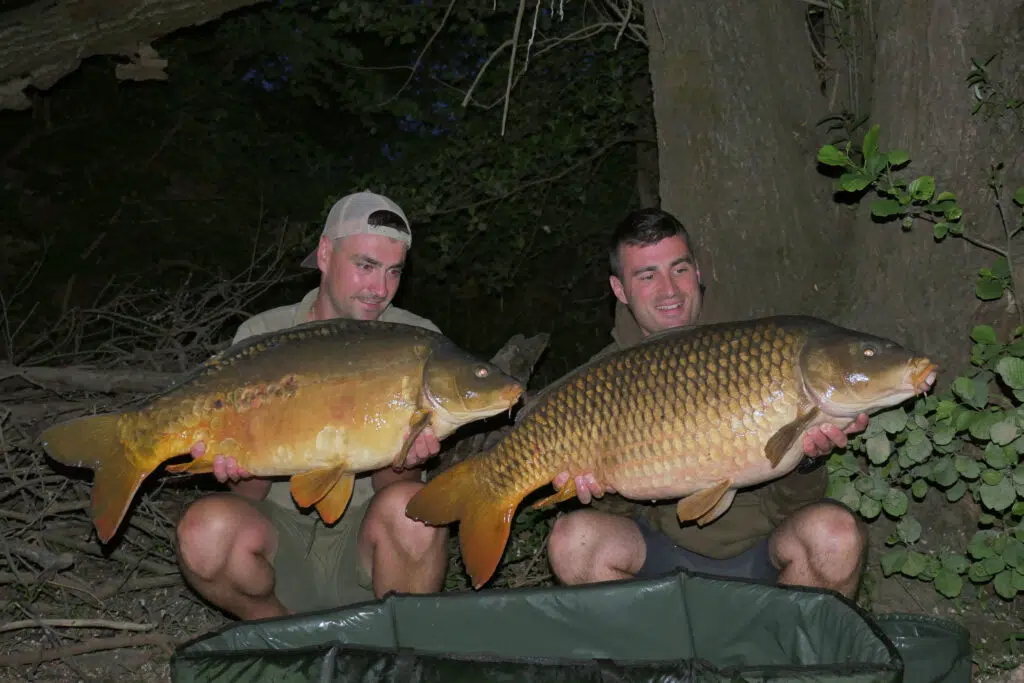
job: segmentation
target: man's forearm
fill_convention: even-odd
[[[234,493],[253,500],[261,500],[265,498],[271,486],[272,482],[266,479],[249,479],[227,484]]]
[[[378,492],[387,486],[397,481],[409,480],[416,481],[421,481],[422,477],[422,469],[418,467],[396,472],[392,467],[386,467],[371,474],[371,479],[374,492]]]

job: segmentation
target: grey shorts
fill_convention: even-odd
[[[721,577],[747,579],[776,583],[780,571],[771,562],[768,538],[763,539],[751,548],[736,556],[725,559],[715,559],[685,549],[675,545],[669,537],[653,527],[645,520],[639,517],[632,517],[633,521],[637,524],[646,544],[646,559],[636,576],[640,578],[653,578],[682,569]]]

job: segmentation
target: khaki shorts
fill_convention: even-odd
[[[275,573],[275,594],[286,608],[299,612],[323,610],[376,599],[372,589],[372,579],[361,565],[357,546],[360,529],[370,502],[347,509],[333,527],[326,527],[316,513],[302,514],[295,510],[288,510],[271,501],[245,499],[270,521],[277,533],[277,549],[272,563]]]

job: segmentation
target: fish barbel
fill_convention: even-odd
[[[802,433],[814,426],[830,422],[843,429],[860,413],[871,414],[926,391],[935,381],[937,365],[892,341],[805,316],[775,317],[675,329],[649,336],[641,344],[589,361],[541,392],[517,418],[514,427],[490,450],[467,459],[435,476],[406,506],[407,517],[436,526],[458,521],[462,558],[475,589],[490,579],[501,558],[515,512],[524,498],[565,470],[572,475],[561,489],[532,507],[545,507],[576,497],[574,476],[589,472],[604,487],[634,501],[681,498],[676,509],[680,522],[711,523],[731,506],[736,490],[781,477],[794,470],[803,457]]]
[[[254,477],[290,475],[290,491],[299,507],[314,506],[328,525],[343,515],[351,496],[356,474],[402,463],[413,440],[428,424],[441,440],[463,425],[512,409],[526,387],[492,364],[473,357],[437,332],[405,324],[336,319],[309,323],[243,340],[201,364],[174,386],[136,409],[77,418],[51,426],[40,437],[49,456],[65,465],[91,468],[95,473],[91,499],[93,521],[100,539],[107,543],[119,527],[141,483],[166,460],[189,452],[194,443],[206,442],[204,456],[165,468],[171,472],[208,473],[216,455],[231,456]]]

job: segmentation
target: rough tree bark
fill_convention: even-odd
[[[955,191],[964,210],[964,226],[972,236],[1005,247],[1004,232],[986,185],[989,165],[1001,161],[1006,164],[1003,210],[1013,212],[1008,196],[1024,182],[1024,135],[1019,118],[1005,112],[997,120],[971,114],[974,99],[966,81],[972,57],[980,61],[999,53],[989,67],[994,77],[1004,81],[1007,96],[1024,98],[1024,3],[1019,0],[888,0],[877,2],[873,15],[876,36],[871,121],[881,126],[880,144],[883,150],[904,149],[911,155],[908,176],[934,175],[937,189]],[[868,200],[864,200],[849,251],[856,263],[844,299],[850,303],[840,320],[900,338],[937,357],[946,368],[944,379],[954,377],[955,368],[968,362],[970,326],[979,322],[998,323],[1006,314],[1006,298],[1000,304],[984,305],[974,297],[973,281],[979,267],[992,264],[996,256],[953,238],[936,245],[929,224],[918,223],[909,234],[893,223],[877,224],[867,216]]]
[[[835,315],[836,278],[844,253],[835,247],[845,239],[831,195],[829,181],[816,172],[817,131],[813,127],[825,111],[804,26],[805,4],[791,0],[721,0],[714,2],[645,0],[645,21],[658,134],[661,199],[663,208],[680,218],[691,230],[707,291],[703,322],[781,313]]]
[[[133,62],[118,67],[118,78],[140,80],[153,78],[162,79],[165,63],[147,46],[150,42],[187,26],[200,25],[239,8],[261,3],[266,0],[42,0],[28,6],[0,15],[0,109],[28,109],[32,104],[24,91],[30,87],[46,91],[62,78],[76,70],[84,59],[97,55],[122,55],[132,58]]]

